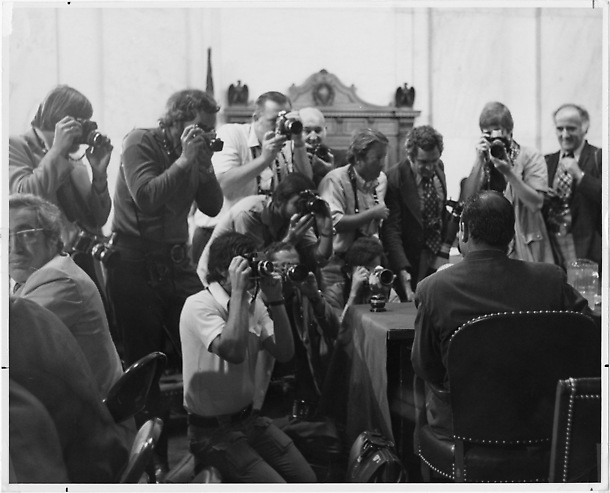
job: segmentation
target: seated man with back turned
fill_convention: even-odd
[[[449,389],[446,365],[449,342],[451,334],[463,324],[476,317],[497,312],[537,310],[565,310],[591,313],[586,300],[567,283],[566,274],[558,265],[529,262],[509,258],[507,254],[509,245],[514,235],[515,214],[511,203],[499,193],[494,191],[482,191],[467,200],[460,220],[459,239],[460,251],[464,257],[462,261],[430,276],[419,283],[415,295],[415,302],[418,309],[415,325],[415,335],[411,359],[415,373],[426,382],[426,408],[428,424],[440,435],[452,437],[452,415],[449,403],[437,397],[430,387]]]
[[[281,279],[268,276],[255,277],[249,257],[255,252],[255,243],[248,237],[240,233],[228,232],[213,240],[210,249],[208,276],[208,288],[188,298],[181,313],[180,328],[183,357],[184,406],[188,413],[188,434],[191,450],[199,462],[218,468],[225,482],[315,482],[315,474],[291,440],[268,419],[252,412],[256,386],[256,365],[261,353],[268,352],[280,361],[288,361],[294,356],[294,342],[282,292]],[[257,294],[258,287],[265,298],[270,314]]]
[[[9,197],[9,274],[16,284],[15,295],[32,300],[50,310],[68,327],[83,351],[95,378],[101,396],[105,397],[113,384],[119,379],[123,372],[121,362],[111,336],[100,293],[91,279],[63,250],[63,243],[61,239],[61,214],[58,207],[38,196],[30,194],[14,194]]]

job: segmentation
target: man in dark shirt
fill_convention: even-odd
[[[447,359],[450,337],[457,328],[473,318],[496,312],[538,310],[559,310],[580,311],[591,314],[586,301],[567,281],[565,272],[557,265],[516,260],[507,256],[508,248],[514,234],[515,215],[511,203],[499,193],[494,191],[482,191],[467,200],[460,221],[459,240],[460,250],[464,256],[463,260],[424,279],[417,286],[415,300],[418,310],[415,323],[415,335],[411,359],[415,373],[426,382],[426,409],[430,426],[441,435],[452,436],[452,417],[450,404],[432,391],[431,386],[448,390]]]
[[[167,334],[176,354],[170,354],[170,364],[180,368],[179,318],[185,299],[203,288],[187,253],[188,227],[187,219],[193,200],[206,215],[214,216],[219,212],[224,200],[211,163],[212,151],[210,147],[219,108],[213,98],[199,90],[183,90],[172,95],[167,103],[166,112],[155,129],[134,129],[124,139],[121,160],[121,171],[118,177],[114,201],[115,211],[112,230],[115,234],[115,247],[121,258],[109,271],[109,287],[115,310],[117,322],[122,331],[125,363],[129,365],[153,351],[165,351]],[[168,412],[160,402],[159,388],[152,390],[147,409],[153,416],[167,416]],[[163,469],[167,464],[165,432],[157,448],[159,462]]]

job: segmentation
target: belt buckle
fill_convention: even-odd
[[[182,263],[186,257],[186,254],[184,246],[180,244],[176,244],[171,247],[169,254],[170,259],[173,263],[178,264]]]

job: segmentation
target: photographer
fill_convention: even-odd
[[[82,93],[66,85],[60,85],[50,91],[39,106],[30,128],[24,135],[9,137],[9,193],[33,193],[58,206],[62,214],[61,237],[65,250],[74,254],[74,260],[94,281],[100,290],[99,280],[90,251],[82,252],[75,248],[80,237],[87,237],[91,246],[107,220],[111,209],[111,201],[108,190],[107,170],[113,148],[110,140],[95,130],[97,125],[91,121],[93,110],[91,103]],[[86,150],[78,155],[85,144]]]
[[[515,213],[515,237],[509,249],[509,256],[523,260],[554,263],[546,228],[541,211],[544,199],[544,193],[547,189],[547,169],[545,160],[539,152],[518,144],[513,138],[513,120],[509,109],[500,102],[491,102],[486,104],[481,113],[479,123],[482,134],[476,146],[476,160],[472,170],[464,185],[460,201],[464,201],[480,190],[495,190],[503,194],[513,205]]]
[[[317,187],[324,176],[335,167],[335,160],[334,156],[326,144],[327,129],[324,116],[321,111],[316,108],[310,107],[299,109],[300,118],[303,125],[303,137],[306,149],[312,168],[314,182]]]
[[[116,240],[114,246],[121,257],[109,271],[109,285],[118,324],[122,330],[126,364],[130,364],[153,351],[167,351],[166,346],[175,349],[168,354],[170,367],[180,369],[179,316],[185,299],[203,288],[187,254],[188,228],[187,216],[194,200],[202,212],[212,216],[218,213],[222,204],[222,193],[211,164],[212,149],[211,143],[219,107],[212,97],[200,90],[188,89],[173,94],[167,102],[165,114],[156,128],[132,130],[124,139],[121,160],[121,172],[117,179],[113,228]],[[164,431],[157,446],[157,464],[156,479],[160,480],[167,468],[167,436]],[[169,412],[160,401],[159,387],[152,389],[146,411],[155,416],[167,417]],[[171,345],[167,346],[166,335]]]
[[[291,110],[291,100],[282,93],[271,91],[260,95],[256,101],[251,123],[239,124],[225,124],[218,129],[218,135],[224,143],[222,151],[215,153],[212,160],[215,172],[223,192],[224,200],[221,212],[213,218],[199,213],[194,214],[196,229],[193,236],[193,260],[196,264],[200,255],[208,241],[214,228],[226,214],[230,208],[242,198],[252,195],[271,195],[280,182],[292,171],[300,172],[311,179],[313,175],[302,134],[302,124],[299,119],[299,113]]]
[[[332,221],[328,205],[315,195],[313,181],[300,173],[291,173],[279,184],[271,197],[256,195],[244,198],[232,207],[215,228],[209,242],[200,258],[197,269],[200,279],[205,283],[211,241],[228,230],[245,234],[254,239],[257,248],[262,249],[274,242],[281,241],[288,242],[296,247],[304,264],[314,272],[329,259],[332,253]]]
[[[315,482],[315,474],[292,441],[268,419],[252,411],[257,387],[256,374],[257,361],[265,353],[281,361],[288,361],[294,356],[294,343],[283,296],[281,280],[273,276],[262,276],[256,280],[250,259],[256,250],[254,241],[243,234],[228,231],[211,241],[207,281],[208,288],[188,298],[181,315],[180,328],[184,361],[184,406],[188,413],[188,433],[190,448],[198,463],[217,467],[226,482],[252,483]],[[270,314],[258,295],[258,287],[265,298]]]

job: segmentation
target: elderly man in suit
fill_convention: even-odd
[[[9,275],[15,283],[14,294],[19,297],[30,299],[54,313],[68,328],[79,344],[88,362],[96,381],[100,395],[104,397],[123,372],[120,359],[111,337],[100,293],[91,279],[63,250],[63,243],[61,239],[61,214],[58,207],[38,196],[30,194],[14,194],[9,197]]]
[[[388,172],[388,186],[385,200],[390,213],[382,228],[382,240],[387,253],[391,269],[397,274],[399,281],[399,294],[403,300],[412,301],[414,289],[419,281],[436,270],[438,263],[438,254],[446,226],[444,217],[447,189],[443,163],[440,158],[443,151],[443,136],[431,126],[424,125],[413,129],[406,143],[407,158],[393,167]]]
[[[547,224],[554,249],[556,263],[565,267],[576,258],[586,258],[597,262],[601,273],[601,230],[602,226],[601,209],[602,188],[601,149],[590,145],[585,139],[589,126],[589,115],[585,108],[569,103],[561,106],[554,112],[554,122],[557,136],[560,147],[559,151],[545,156],[548,171],[549,195],[550,201],[548,205]],[[549,221],[549,215],[562,219],[558,221]]]

